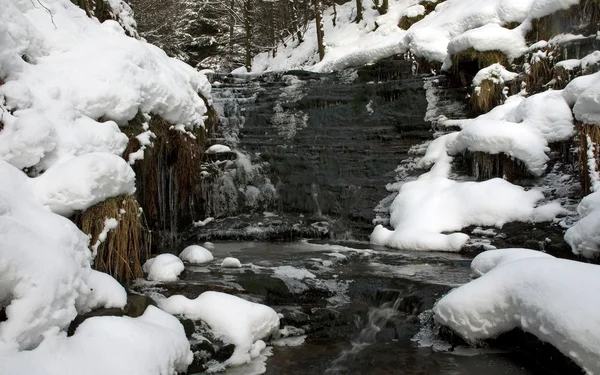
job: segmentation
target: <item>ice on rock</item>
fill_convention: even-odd
[[[153,281],[169,282],[178,280],[178,277],[185,268],[184,264],[180,258],[172,254],[160,254],[154,258],[148,259],[143,266],[143,271],[148,274],[148,280]]]
[[[179,254],[179,258],[183,261],[193,264],[201,264],[210,262],[214,259],[212,253],[204,247],[197,245],[192,245],[187,247]]]
[[[159,308],[172,314],[181,315],[194,320],[201,320],[207,323],[217,336],[226,342],[236,345],[232,355],[224,364],[233,366],[248,363],[253,358],[257,357],[261,349],[265,347],[264,341],[272,335],[277,335],[279,328],[279,316],[273,309],[265,305],[250,302],[238,297],[224,293],[209,291],[203,293],[195,299],[191,300],[181,295],[177,295],[158,301]]]
[[[221,267],[226,268],[241,268],[241,263],[237,258],[231,257],[227,257],[222,261],[221,266]]]
[[[520,248],[506,248],[504,249],[488,250],[476,256],[471,263],[471,269],[473,272],[474,276],[478,277],[482,276],[494,268],[501,265],[517,260],[529,258],[548,257],[553,258],[553,256],[543,252],[535,250]]]
[[[85,320],[77,329],[72,337],[66,337],[66,334],[48,337],[34,350],[8,353],[0,352],[0,359],[2,363],[2,374],[27,374],[50,375],[78,374],[95,375],[118,374],[141,375],[170,375],[185,371],[194,358],[181,323],[174,317],[150,305],[141,317],[136,318],[122,317],[95,317]],[[99,353],[110,353],[110,357],[98,360]]]
[[[65,216],[71,216],[75,210],[84,210],[111,197],[122,195],[130,195],[135,193],[135,175],[129,164],[123,159],[118,156],[106,153],[90,153],[73,158],[54,166],[39,176],[29,181],[38,200],[52,211]]]
[[[552,345],[583,368],[589,374],[600,373],[600,322],[598,315],[600,300],[589,296],[597,296],[600,292],[600,266],[550,257],[538,257],[502,262],[479,278],[450,292],[434,306],[434,319],[441,324],[449,327],[468,341],[474,341],[492,338],[516,328],[520,328],[525,331]]]

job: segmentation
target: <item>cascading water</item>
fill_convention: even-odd
[[[376,342],[376,336],[391,318],[398,315],[398,307],[402,300],[402,297],[393,302],[387,302],[378,307],[373,307],[369,310],[366,323],[356,338],[352,342],[352,347],[342,352],[339,357],[335,359],[324,373],[330,375],[338,375],[348,373],[347,363],[368,346]]]

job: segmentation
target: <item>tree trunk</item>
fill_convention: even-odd
[[[244,16],[245,38],[245,65],[249,72],[251,68],[251,62],[252,58],[251,53],[251,38],[252,34],[251,31],[250,12],[251,6],[249,0],[244,1]]]
[[[320,60],[323,60],[325,54],[324,41],[324,35],[323,28],[322,15],[321,0],[313,0],[314,5],[315,9],[315,18],[317,34],[318,51]]]
[[[389,6],[388,0],[383,0],[382,3],[381,7],[378,9],[380,14],[382,15],[387,13]]]
[[[333,5],[333,12],[332,23],[335,28],[336,25],[337,13],[336,4],[334,0]]]
[[[357,15],[356,16],[355,22],[358,23],[361,21],[362,21],[362,0],[356,0]]]

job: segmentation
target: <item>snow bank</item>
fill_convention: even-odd
[[[554,258],[550,255],[541,251],[519,248],[505,248],[507,249],[488,250],[476,256],[472,261],[471,266],[474,276],[478,277],[482,276],[494,268],[501,265],[517,260],[529,258],[548,257]]]
[[[235,296],[218,292],[209,291],[203,293],[194,300],[178,295],[158,301],[159,307],[172,314],[183,315],[187,318],[206,322],[215,333],[224,341],[235,345],[234,354],[224,363],[228,365],[241,365],[256,357],[265,346],[263,340],[278,332],[279,326],[279,315],[271,308],[264,305],[247,301]]]
[[[34,351],[10,352],[0,352],[0,359],[2,363],[2,374],[27,374],[50,375],[79,374],[95,375],[118,374],[143,375],[169,375],[186,370],[193,358],[183,327],[176,318],[150,305],[141,317],[136,318],[122,317],[99,317],[89,318],[80,325],[72,337],[67,338],[65,334],[47,338]]]
[[[194,264],[201,264],[211,262],[214,258],[211,252],[205,248],[201,246],[197,245],[192,245],[185,248],[179,255],[179,257],[182,261]]]
[[[564,90],[564,96],[566,101],[573,106],[573,113],[576,119],[586,124],[593,124],[600,125],[600,72],[593,74],[579,77],[572,80]]]
[[[127,144],[127,137],[121,133],[117,124],[124,125],[139,112],[158,114],[173,124],[189,127],[203,126],[206,107],[198,92],[210,99],[210,85],[205,76],[180,61],[169,58],[161,49],[125,35],[122,27],[116,21],[106,21],[100,25],[97,19],[89,19],[84,11],[67,0],[47,0],[44,5],[16,0],[0,0],[0,46],[0,74],[6,82],[0,89],[0,119],[7,127],[0,137],[0,156],[19,168],[36,166],[43,171],[72,157],[94,152],[102,152],[121,155]],[[129,8],[119,0],[110,0],[111,9],[124,25],[133,26]]]
[[[89,239],[72,222],[45,209],[35,198],[26,175],[1,159],[0,161],[0,233],[2,238],[0,245],[0,307],[5,308],[7,320],[0,323],[0,351],[35,348],[42,340],[54,337],[67,328],[78,312],[86,312],[95,307],[124,307],[126,300],[125,290],[112,277],[93,271],[90,267],[91,254],[88,248]]]
[[[448,145],[448,150],[450,154],[455,155],[460,153],[465,150],[474,151],[480,151],[491,154],[497,154],[502,153],[520,160],[524,162],[527,167],[534,175],[539,176],[545,171],[547,162],[550,158],[545,154],[550,151],[546,140],[538,132],[531,128],[520,124],[504,121],[500,121],[481,119],[477,119],[467,124],[463,129],[456,137],[453,142]]]
[[[545,257],[517,260],[499,265],[481,277],[452,291],[438,302],[434,308],[434,318],[438,322],[449,327],[469,341],[492,338],[515,328],[520,328],[551,344],[582,367],[587,373],[594,374],[600,373],[600,359],[597,354],[600,350],[600,321],[597,316],[600,305],[600,299],[592,297],[600,293],[600,266],[555,258]]]
[[[227,257],[222,261],[221,266],[221,267],[226,268],[241,268],[241,263],[237,258],[231,257]]]
[[[143,264],[143,271],[148,274],[148,280],[153,281],[169,282],[178,280],[179,275],[185,268],[185,267],[181,259],[172,254],[161,254],[156,257],[149,259]]]

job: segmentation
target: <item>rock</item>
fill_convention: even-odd
[[[156,302],[151,298],[147,296],[143,295],[135,294],[128,294],[127,299],[127,303],[125,307],[125,315],[135,318],[141,316],[145,311],[148,306],[157,306]]]

